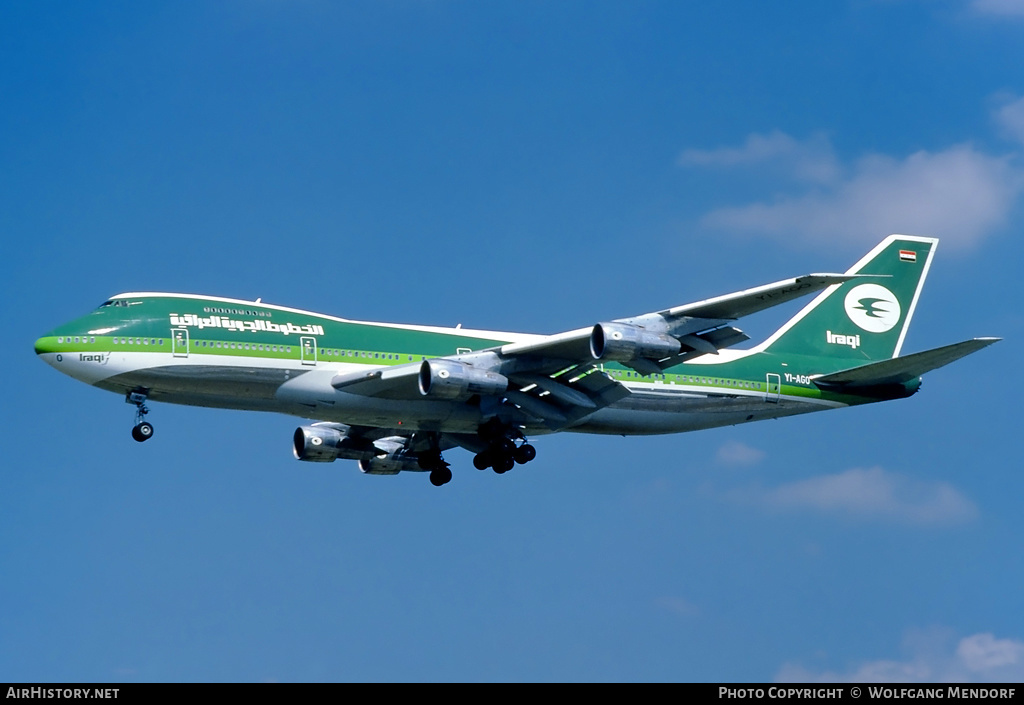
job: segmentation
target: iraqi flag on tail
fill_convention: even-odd
[[[907,250],[899,250],[899,257],[900,261],[907,262],[916,262],[917,258],[917,255],[915,251]]]

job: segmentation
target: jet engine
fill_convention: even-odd
[[[372,456],[379,451],[369,441],[348,436],[345,427],[339,424],[319,424],[297,428],[293,435],[293,453],[298,460],[313,462],[330,462],[338,458],[359,459]]]
[[[622,323],[599,323],[593,327],[590,344],[591,352],[595,360],[628,361],[644,358],[644,359],[659,360],[679,353],[682,346],[679,340],[667,335],[654,333],[639,327]]]
[[[416,455],[402,447],[398,447],[391,450],[385,456],[364,458],[359,460],[359,468],[363,473],[377,475],[394,475],[402,471],[419,471],[423,470]],[[382,445],[378,441],[378,446]]]
[[[509,386],[509,380],[501,374],[487,370],[476,368],[458,361],[441,359],[424,360],[419,371],[419,389],[422,396],[447,400],[464,400],[476,394],[484,395],[503,394]]]

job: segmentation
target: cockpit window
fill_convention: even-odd
[[[115,302],[112,300],[107,300],[101,304],[96,308],[101,308],[109,306],[113,304]]]

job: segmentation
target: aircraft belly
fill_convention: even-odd
[[[765,403],[764,394],[754,392],[746,394],[734,393],[658,391],[632,389],[630,395],[612,404],[611,408],[643,411],[688,412],[723,412],[729,410],[741,411],[746,409],[761,408]]]
[[[670,393],[635,393],[586,418],[583,423],[567,430],[584,433],[628,435],[649,435],[687,432],[805,413],[839,405],[792,397],[782,397],[777,401],[767,402],[763,393],[744,394]]]
[[[334,389],[329,383],[338,370],[325,368],[312,370],[232,365],[193,364],[184,361],[171,365],[140,368],[114,374],[92,382],[97,387],[120,394],[140,389],[146,390],[149,398],[155,401],[196,406],[278,412],[301,417],[360,425],[405,428],[411,430],[437,430],[475,432],[482,420],[478,406],[444,401],[382,399],[347,393]]]
[[[174,365],[142,368],[114,375],[93,383],[98,387],[118,393],[125,393],[138,389],[145,389],[149,398],[155,401],[201,406],[262,410],[277,410],[276,391],[284,382],[303,372],[278,368],[206,365],[179,363]]]

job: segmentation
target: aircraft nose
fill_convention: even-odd
[[[55,342],[51,336],[43,336],[35,341],[34,348],[37,355],[41,355],[47,353],[54,352],[55,348],[54,344]]]

